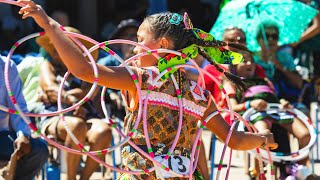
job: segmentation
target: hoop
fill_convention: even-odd
[[[294,108],[295,109],[289,110],[288,111],[288,112],[296,117],[301,120],[308,129],[311,137],[309,142],[307,146],[295,152],[289,153],[273,152],[271,151],[270,153],[273,160],[273,161],[277,162],[286,161],[298,161],[303,159],[307,157],[316,140],[316,132],[314,128],[310,119],[303,113],[299,110]],[[243,118],[247,120],[248,120],[250,116],[255,111],[252,107],[243,114]],[[267,109],[280,109],[282,105],[274,103],[269,103]],[[265,150],[261,149],[261,154],[264,160],[265,160],[267,154]],[[244,126],[240,124],[237,130],[244,131]],[[248,152],[252,153],[251,154],[255,155],[255,154],[252,150]]]

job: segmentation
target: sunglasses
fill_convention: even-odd
[[[272,34],[270,33],[266,33],[266,38],[269,40],[278,40],[279,38],[278,34],[274,33]]]

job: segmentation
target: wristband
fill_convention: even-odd
[[[249,110],[251,106],[250,103],[251,101],[249,100],[245,102],[245,107],[247,111],[248,108]]]

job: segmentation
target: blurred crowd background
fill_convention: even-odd
[[[81,0],[36,0],[37,3],[41,4],[50,16],[68,19],[65,24],[79,29],[82,33],[94,38],[98,41],[102,41],[108,39],[113,30],[117,27],[121,20],[128,19],[134,19],[141,22],[146,15],[165,11],[182,12],[187,11],[191,17],[195,26],[204,30],[209,31],[213,24],[219,13],[219,5],[221,4],[221,0],[216,0],[212,1],[208,0],[187,0],[183,2],[176,0],[138,0],[134,1],[128,0],[95,0],[91,1]],[[15,41],[28,34],[40,31],[34,22],[30,19],[26,21],[21,21],[20,15],[17,13],[19,8],[11,5],[4,4],[0,4],[0,16],[1,32],[7,34],[9,30],[13,33],[5,36],[6,39],[1,39],[0,49],[3,51],[11,47],[10,42]],[[22,52],[37,52],[37,47],[31,47],[33,46],[18,50]]]

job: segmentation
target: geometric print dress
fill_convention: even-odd
[[[175,138],[179,120],[179,106],[175,88],[172,79],[169,78],[164,81],[160,80],[155,84],[149,96],[147,115],[147,124],[149,137],[151,145],[155,148],[154,152],[158,155],[165,154],[171,146]],[[183,107],[183,116],[181,133],[177,144],[173,154],[179,155],[187,157],[191,150],[192,145],[195,143],[193,140],[198,129],[197,124],[204,114],[204,113],[211,102],[211,96],[209,91],[203,89],[195,82],[189,80],[183,70],[178,70],[174,75],[178,84],[179,84],[182,97]],[[153,167],[153,163],[142,156],[139,152],[135,151],[132,147],[127,144],[122,148],[122,165],[125,170],[144,170]],[[142,101],[144,101],[149,87],[154,79],[158,76],[159,72],[156,67],[150,67],[148,68],[140,69],[138,73],[138,81],[139,81],[142,93]],[[138,97],[133,101],[137,102],[133,107],[129,107],[130,105],[126,91],[121,92],[126,105],[127,114],[124,120],[124,133],[128,134],[133,128],[138,114]],[[134,143],[140,147],[146,147],[146,142],[143,130],[143,120],[142,117],[137,129],[131,139]],[[137,175],[122,174],[119,179],[124,180],[139,179],[143,180],[148,179],[153,180],[161,178],[154,171],[147,174],[137,176]],[[193,179],[199,179],[199,171],[193,175]],[[188,179],[186,178],[170,177],[165,179]],[[157,148],[161,150],[156,152]],[[181,166],[182,170],[185,167]]]

